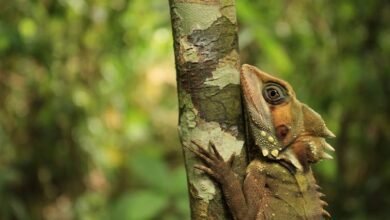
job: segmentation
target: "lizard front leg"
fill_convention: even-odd
[[[213,143],[210,141],[211,150],[212,148],[213,153],[208,152],[197,143],[193,141],[191,142],[196,145],[198,149],[195,149],[188,147],[187,148],[199,157],[204,163],[204,165],[195,165],[194,168],[201,170],[207,174],[218,183],[220,184],[223,194],[227,204],[230,209],[234,219],[237,220],[246,220],[253,219],[248,217],[248,206],[246,202],[241,183],[236,175],[231,168],[231,164],[233,160],[234,155],[226,162],[225,162]]]

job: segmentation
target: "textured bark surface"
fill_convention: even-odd
[[[236,157],[232,167],[242,180],[245,171],[246,159],[244,145],[244,132],[239,81],[239,62],[236,14],[234,0],[170,0],[170,6],[174,39],[174,44],[179,102],[179,129],[181,140],[183,145],[191,146],[191,139],[206,147],[211,140],[217,146],[218,150],[226,160],[234,153]],[[203,173],[193,169],[193,165],[201,162],[190,152],[184,148],[184,154],[188,180],[192,219],[228,219],[230,214],[222,201],[222,196],[218,186]]]

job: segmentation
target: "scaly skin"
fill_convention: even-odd
[[[239,220],[287,220],[301,219],[312,220],[330,218],[330,214],[322,208],[327,204],[319,198],[323,195],[317,191],[319,187],[316,183],[309,165],[321,159],[328,159],[332,156],[325,153],[325,149],[334,150],[323,138],[334,137],[333,133],[329,131],[321,117],[306,105],[299,102],[296,98],[292,87],[286,82],[261,71],[251,65],[243,65],[241,69],[241,82],[247,118],[246,122],[250,135],[251,140],[247,142],[250,152],[254,152],[246,171],[246,175],[242,185],[230,166],[234,159],[234,154],[226,163],[212,142],[210,142],[212,153],[206,150],[194,141],[192,142],[198,149],[188,148],[203,161],[205,165],[195,165],[195,168],[202,170],[218,183],[223,191],[224,197],[234,219]]]

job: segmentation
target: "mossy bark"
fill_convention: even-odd
[[[170,6],[174,40],[174,44],[179,102],[179,133],[183,145],[191,146],[191,139],[208,148],[209,140],[216,144],[219,151],[226,160],[233,154],[237,155],[232,167],[243,179],[246,163],[246,158],[244,146],[244,132],[239,81],[239,62],[236,15],[234,0],[170,0]],[[224,204],[219,187],[203,173],[193,169],[194,164],[201,162],[190,152],[183,147],[188,180],[192,219],[229,219],[230,215]]]

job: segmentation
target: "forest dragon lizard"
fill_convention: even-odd
[[[327,205],[321,198],[323,194],[318,192],[319,188],[314,179],[310,164],[322,159],[332,159],[324,150],[335,151],[324,139],[336,136],[326,127],[322,117],[306,105],[297,100],[294,90],[287,82],[272,76],[250,65],[246,64],[242,66],[240,75],[246,115],[246,122],[252,143],[246,143],[251,156],[246,171],[246,175],[242,185],[236,174],[232,171],[231,166],[234,154],[226,163],[211,141],[210,144],[212,153],[206,150],[194,141],[191,142],[198,148],[188,148],[203,161],[204,165],[195,165],[196,168],[205,172],[220,185],[223,195],[232,215],[235,220],[289,220],[300,219],[313,220],[330,218],[330,214],[322,208]]]

